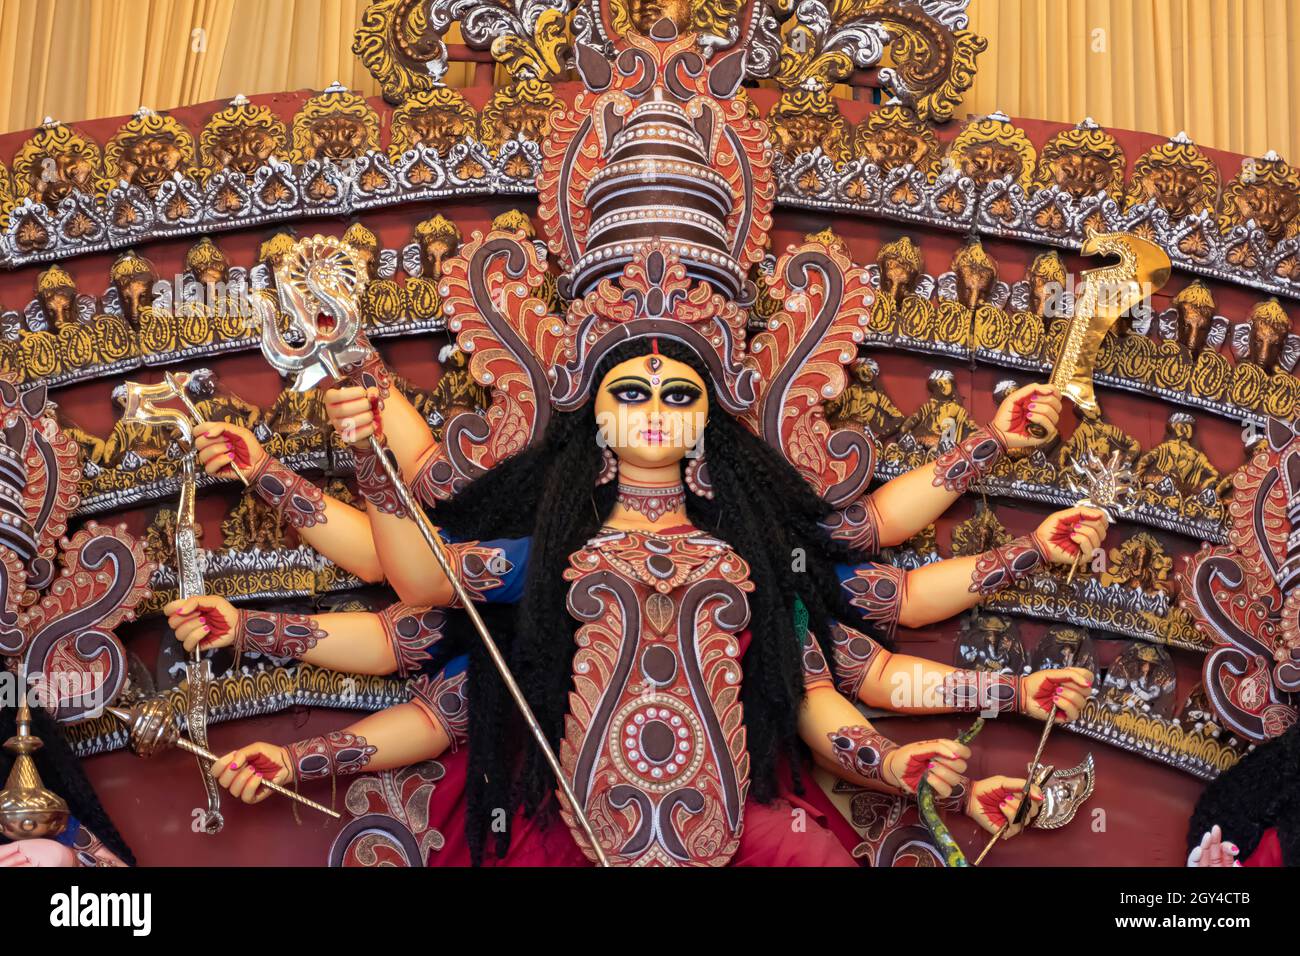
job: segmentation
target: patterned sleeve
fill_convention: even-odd
[[[485,541],[447,542],[446,550],[460,579],[474,600],[486,603],[515,603],[522,597],[530,546],[530,538]]]
[[[837,565],[837,572],[850,604],[858,610],[863,621],[869,625],[879,640],[886,642],[893,641],[906,592],[906,571],[890,565],[870,563],[856,565]]]
[[[452,752],[458,750],[466,741],[468,733],[467,672],[468,657],[463,655],[448,662],[442,670],[436,673],[423,673],[409,682],[408,687],[412,702],[422,710],[431,723],[440,728],[447,734]]]
[[[833,685],[832,676],[820,646],[812,632],[805,630],[802,637],[801,652],[803,679],[805,690],[810,690],[816,687]]]
[[[833,540],[839,541],[859,551],[871,554],[879,550],[879,517],[874,502],[869,494],[864,494],[847,505],[833,512],[822,521],[822,526]]]
[[[858,631],[837,622],[832,628],[832,633],[835,676],[835,685],[842,694],[853,700],[859,699],[862,685],[870,670],[872,664],[883,649],[879,643]]]

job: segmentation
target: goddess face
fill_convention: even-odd
[[[602,440],[623,463],[646,468],[656,468],[680,462],[701,440],[708,415],[708,401],[704,380],[688,365],[656,353],[630,359],[613,367],[600,382],[595,399],[595,413]]]

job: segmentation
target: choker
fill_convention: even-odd
[[[651,522],[657,522],[659,518],[682,507],[685,502],[685,486],[681,483],[653,488],[625,484],[621,482],[617,486],[617,503],[625,508],[642,514]]]

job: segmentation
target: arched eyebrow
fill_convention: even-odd
[[[609,384],[606,389],[612,389],[622,384],[631,383],[643,386],[648,390],[652,387],[648,379],[633,375],[624,375]]]
[[[698,391],[703,391],[703,388],[693,380],[683,377],[673,377],[665,380],[661,386],[661,390],[675,384],[684,384]]]

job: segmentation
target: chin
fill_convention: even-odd
[[[681,462],[685,454],[682,449],[670,449],[639,448],[627,450],[627,453],[619,453],[618,457],[622,461],[635,466],[649,468],[660,468]]]

